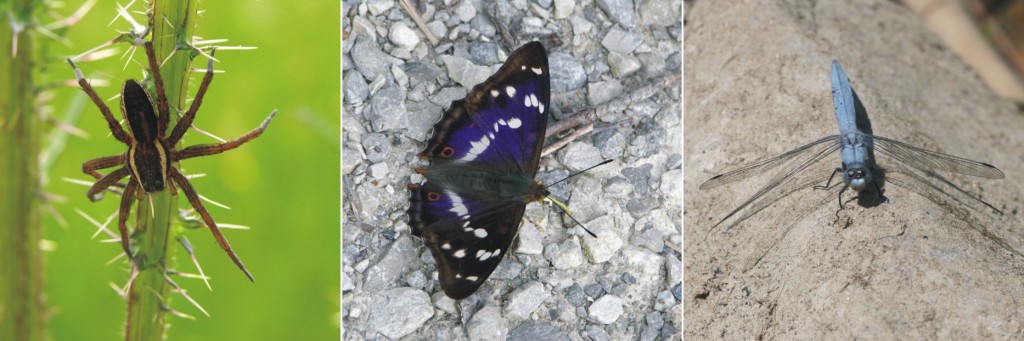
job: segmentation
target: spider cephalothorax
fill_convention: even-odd
[[[140,200],[148,193],[161,191],[168,187],[175,196],[179,187],[192,206],[200,215],[227,254],[249,279],[253,279],[233,250],[200,200],[199,196],[188,180],[174,165],[178,161],[190,158],[221,153],[238,147],[262,134],[276,113],[272,112],[259,127],[234,140],[218,144],[197,145],[178,150],[176,146],[192,123],[213,76],[213,60],[208,61],[206,73],[191,105],[168,135],[167,130],[170,113],[152,42],[147,41],[144,45],[152,78],[157,94],[156,102],[138,81],[128,79],[123,85],[121,95],[121,109],[130,133],[126,132],[71,59],[66,59],[74,70],[79,85],[101,111],[114,137],[128,146],[128,150],[120,154],[93,159],[83,163],[82,170],[98,180],[87,192],[88,199],[98,201],[102,192],[112,186],[124,186],[119,212],[118,226],[123,249],[131,258],[130,239],[126,224],[132,205],[136,198]],[[96,171],[116,166],[123,166],[104,176]],[[126,176],[130,178],[124,185],[118,182]]]

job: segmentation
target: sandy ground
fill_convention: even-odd
[[[695,2],[686,15],[684,54],[684,112],[685,336],[700,339],[1019,339],[1024,338],[1024,261],[993,240],[1000,237],[1012,248],[1024,250],[1022,204],[1024,161],[1024,120],[1010,103],[999,98],[903,5],[883,0],[821,1],[720,0]],[[844,196],[844,209],[839,212],[834,192],[815,190],[797,191],[750,218],[734,225],[735,218],[710,231],[711,226],[764,185],[773,173],[705,191],[697,189],[707,178],[836,133],[828,76],[830,60],[840,60],[867,111],[875,133],[929,149],[991,163],[1008,175],[1002,181],[952,175],[953,181],[1005,212],[1002,216],[979,211],[963,220],[951,212],[963,207],[941,205],[901,187],[886,186],[885,194],[889,201],[873,207],[859,206],[850,190]],[[836,154],[809,171],[823,179],[840,163]],[[992,238],[984,235],[971,225],[987,229]],[[893,161],[879,157],[881,166]]]

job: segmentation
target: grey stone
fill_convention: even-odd
[[[613,28],[605,35],[601,42],[601,43],[608,51],[622,55],[629,55],[633,53],[635,49],[643,43],[642,37],[638,34],[620,30]]]
[[[586,328],[586,333],[590,340],[595,341],[610,341],[611,337],[606,330],[597,325],[588,325]]]
[[[438,67],[432,64],[411,61],[403,64],[403,70],[409,78],[410,83],[415,85],[430,83],[436,83],[442,72]]]
[[[461,22],[470,22],[477,14],[477,10],[473,5],[473,1],[460,1],[459,5],[455,9],[455,13]]]
[[[623,308],[624,301],[617,296],[608,294],[610,295],[605,295],[595,301],[588,309],[588,319],[591,321],[603,324],[610,324],[615,322],[624,311]]]
[[[379,49],[374,40],[365,38],[359,37],[350,52],[354,66],[366,79],[375,79],[379,76],[389,73],[390,60],[384,52]]]
[[[640,4],[637,7],[639,12],[638,14],[644,24],[648,25],[664,27],[680,24],[682,20],[681,15],[681,1],[677,0],[639,0]]]
[[[552,0],[535,0],[536,3],[541,7],[545,9],[551,8],[550,7],[552,3]]]
[[[538,229],[530,222],[526,220],[520,227],[518,237],[519,242],[516,251],[517,253],[528,254],[541,254],[543,251],[543,237]]]
[[[600,151],[595,147],[590,144],[582,142],[571,142],[558,154],[560,162],[572,171],[579,171],[595,165],[603,161]]]
[[[593,139],[594,143],[601,153],[602,158],[611,159],[621,158],[627,144],[625,136],[616,129],[609,129],[595,133]]]
[[[405,94],[403,89],[395,86],[389,86],[377,92],[370,100],[370,110],[364,111],[364,115],[371,124],[374,131],[382,132],[385,131],[396,131],[408,128],[407,111],[404,104]]]
[[[592,298],[596,298],[604,293],[604,289],[603,289],[602,285],[595,283],[584,286],[584,293],[586,293],[588,297]]]
[[[480,35],[488,37],[493,37],[497,35],[497,30],[494,25],[486,15],[479,15],[474,17],[470,23],[470,27],[474,30],[480,32]]]
[[[354,283],[353,282],[347,272],[342,272],[342,293],[346,293],[352,291],[355,287]]]
[[[614,79],[606,81],[588,84],[588,99],[591,104],[595,106],[605,103],[621,95],[624,89],[622,84],[617,80]]]
[[[411,268],[413,261],[417,258],[415,247],[410,237],[404,235],[386,247],[380,258],[367,269],[364,275],[364,287],[379,289],[392,286],[401,276],[406,271]]]
[[[666,259],[665,265],[667,276],[666,281],[668,285],[676,285],[682,282],[683,276],[683,269],[681,260],[673,255],[665,257]]]
[[[640,198],[634,198],[627,201],[626,207],[630,214],[635,218],[639,219],[643,217],[649,213],[656,203],[653,198],[647,197]]]
[[[651,172],[653,168],[653,165],[649,163],[645,163],[636,167],[627,167],[622,169],[621,174],[634,186],[634,193],[640,196],[648,196],[650,193]]]
[[[619,198],[619,199],[628,197],[633,191],[633,186],[623,177],[617,176],[611,178],[606,181],[603,190],[607,197],[612,198]]]
[[[575,8],[576,1],[572,0],[554,0],[554,17],[557,19],[564,19],[570,16]]]
[[[614,257],[622,246],[623,240],[619,233],[617,233],[614,220],[611,216],[606,215],[598,218],[586,223],[587,227],[599,237],[595,238],[583,238],[582,248],[588,260],[592,263],[596,264],[606,262]]]
[[[509,335],[508,341],[531,341],[540,340],[563,341],[567,341],[571,340],[568,335],[563,332],[557,327],[546,321],[541,321],[529,320],[521,324],[517,327],[513,329]]]
[[[441,58],[447,68],[449,77],[455,82],[466,88],[470,88],[484,81],[492,73],[490,68],[476,65],[464,58],[447,55],[442,55]]]
[[[659,152],[662,146],[668,140],[668,134],[666,130],[658,125],[645,122],[639,125],[636,131],[636,136],[631,142],[628,148],[629,155],[638,158],[645,158]]]
[[[387,163],[378,163],[370,166],[369,172],[370,176],[378,180],[386,179],[389,174],[389,168]]]
[[[496,44],[487,42],[476,42],[474,43],[470,43],[468,47],[468,51],[470,58],[474,64],[481,65],[491,65],[499,63],[498,56],[498,47]]]
[[[344,73],[343,96],[346,103],[352,104],[363,103],[369,95],[369,89],[365,80],[358,71],[353,70]]]
[[[414,30],[402,22],[395,22],[390,26],[388,37],[391,42],[407,50],[411,50],[420,42],[420,38]]]
[[[583,289],[579,284],[573,284],[572,286],[568,287],[565,291],[564,295],[567,301],[574,306],[579,307],[584,306],[587,302]]]
[[[656,77],[665,74],[668,66],[667,59],[659,56],[655,53],[637,53],[636,56],[642,65],[641,69],[646,77]]]
[[[576,238],[571,238],[556,246],[549,246],[545,251],[544,255],[552,264],[554,268],[563,270],[575,268],[582,264],[583,260],[582,250],[578,241]]]
[[[510,294],[504,310],[507,317],[515,319],[527,319],[546,299],[550,297],[550,293],[544,288],[544,285],[539,282],[534,281],[522,286]]]
[[[369,309],[367,328],[392,339],[398,339],[415,331],[423,325],[433,314],[433,310],[429,296],[425,292],[416,289],[403,287],[390,289],[378,294],[371,305],[374,309]]]
[[[666,290],[666,291],[659,292],[656,298],[655,303],[654,309],[657,311],[666,311],[666,309],[673,307],[677,304],[676,298],[670,291]]]
[[[396,1],[394,0],[366,0],[366,4],[370,14],[374,16],[378,16],[391,9],[395,5]]]
[[[499,308],[493,305],[488,305],[475,313],[466,328],[470,340],[502,340],[507,338],[509,330],[507,323],[502,317]]]
[[[403,134],[412,139],[420,142],[425,141],[434,124],[439,121],[443,111],[442,107],[429,102],[412,102],[407,109],[407,121],[408,127]]]
[[[638,59],[630,55],[624,55],[612,52],[608,56],[608,64],[613,75],[617,78],[622,78],[639,70],[641,66]]]
[[[524,266],[513,258],[506,256],[499,264],[492,274],[490,278],[497,280],[511,280],[517,278],[522,273]]]
[[[581,88],[587,83],[587,76],[582,64],[574,56],[560,52],[554,52],[549,55],[549,61],[551,90],[554,92],[564,92]]]
[[[438,20],[434,20],[426,24],[428,28],[435,37],[445,37],[448,33],[448,28],[443,21]]]
[[[465,97],[468,92],[465,88],[461,87],[447,87],[442,89],[433,95],[429,97],[430,102],[442,107],[446,108],[450,106],[453,101],[465,98]]]
[[[380,133],[370,133],[363,135],[362,144],[367,159],[371,163],[378,163],[387,160],[389,154],[391,150],[391,145],[387,135]]]
[[[663,236],[659,230],[652,228],[639,233],[635,233],[632,235],[631,244],[643,247],[654,252],[660,253],[664,247],[664,240]]]
[[[634,10],[634,5],[632,0],[596,0],[597,4],[608,16],[613,21],[625,27],[634,27],[636,23],[636,14]]]
[[[360,152],[356,150],[349,147],[344,147],[342,154],[342,174],[350,174],[358,166],[362,164],[363,160]]]

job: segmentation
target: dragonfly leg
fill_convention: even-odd
[[[814,186],[814,189],[829,189],[831,186],[831,182],[835,175],[836,174],[842,172],[842,168],[836,167],[833,172],[828,179],[825,185],[823,186],[820,185]]]

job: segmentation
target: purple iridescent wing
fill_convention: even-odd
[[[532,180],[537,171],[549,110],[549,76],[546,51],[540,43],[531,42],[516,50],[496,73],[470,91],[464,99],[454,101],[434,127],[433,134],[420,156],[432,160],[430,166],[416,170],[426,178],[421,185],[411,184],[409,222],[413,234],[423,239],[436,261],[441,286],[449,297],[460,299],[471,295],[491,274],[507,252],[516,234],[527,203],[546,196],[546,189]]]
[[[433,129],[433,134],[420,156],[431,158],[436,162],[485,162],[510,168],[509,170],[533,177],[536,173],[550,109],[549,103],[550,91],[547,56],[543,46],[538,42],[530,42],[516,50],[499,70],[484,82],[472,88],[464,99],[454,101]]]

